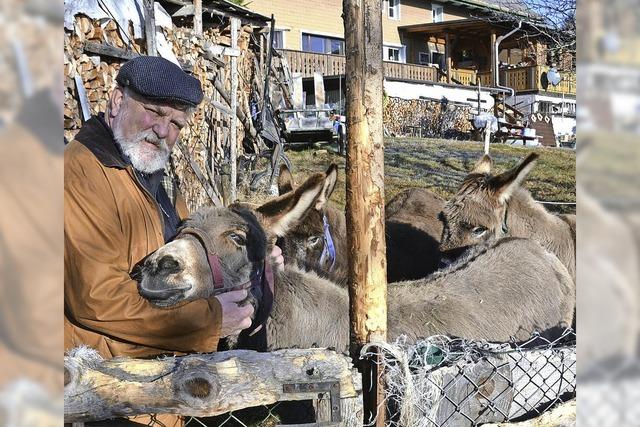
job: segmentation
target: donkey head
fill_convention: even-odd
[[[459,249],[480,243],[492,237],[501,237],[509,232],[506,226],[508,201],[533,167],[539,156],[535,153],[531,153],[517,166],[499,175],[491,175],[492,160],[488,155],[484,155],[476,164],[473,169],[465,178],[458,192],[446,203],[440,216],[443,223],[443,231],[440,246],[440,250],[444,252]]]
[[[334,239],[326,212],[327,202],[336,186],[338,166],[332,163],[324,174],[325,178],[324,185],[319,196],[299,222],[287,232],[282,244],[283,253],[289,262],[296,262],[301,268],[314,270],[321,274],[331,272],[336,262],[336,255]],[[280,170],[278,182],[279,193],[283,195],[294,191],[293,179],[291,173],[284,164]]]
[[[269,243],[282,236],[299,221],[306,212],[317,203],[325,186],[325,174],[315,174],[294,191],[270,201],[254,210],[239,204],[226,208],[209,207],[198,210],[181,228],[177,237],[147,257],[136,273],[140,294],[155,305],[167,307],[184,301],[210,297],[229,290],[250,287],[258,277],[263,277]]]

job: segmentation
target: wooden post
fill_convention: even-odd
[[[451,71],[452,73],[451,67],[452,69],[451,52],[452,48],[451,43],[451,38],[448,32],[445,35],[445,58],[446,68],[447,84],[451,84],[452,80]]]
[[[230,148],[230,178],[229,203],[235,202],[237,197],[237,114],[233,114],[231,118],[230,134],[229,138]],[[231,106],[231,111],[236,112],[238,109],[238,81],[237,56],[231,56]],[[239,19],[231,17],[231,46],[234,51],[238,46],[238,41]]]
[[[194,16],[193,20],[194,26],[194,31],[197,35],[201,36],[203,31],[202,18],[202,0],[193,0],[194,10]]]
[[[346,109],[347,123],[346,200],[347,237],[349,252],[349,293],[350,299],[351,351],[354,361],[358,359],[360,350],[364,343],[386,341],[387,329],[386,249],[384,225],[384,148],[382,114],[383,102],[383,79],[381,1],[377,0],[343,0],[343,9],[346,56]],[[365,399],[364,423],[369,423],[375,419],[377,425],[383,425],[385,414],[381,388],[378,383],[379,377],[375,360],[360,363],[361,369],[366,390],[374,389],[373,395]]]
[[[145,27],[145,35],[146,39],[147,55],[152,56],[157,56],[155,29],[155,21],[154,0],[144,0],[143,7],[144,7]]]
[[[495,86],[499,85],[499,70],[496,64],[495,46],[496,44],[496,33],[492,30],[490,34],[490,47],[491,69],[491,77],[492,85]]]

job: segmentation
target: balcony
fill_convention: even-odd
[[[542,74],[548,70],[549,66],[538,65],[500,70],[500,83],[512,88],[517,92],[536,91],[543,91],[555,93],[576,94],[576,82],[575,73],[564,72],[562,81],[556,86],[548,85],[545,90],[542,84]],[[325,76],[336,76],[345,74],[346,61],[343,55],[324,54],[283,49],[279,50],[287,60],[291,73],[301,73],[303,77],[312,77],[314,72],[318,72]],[[446,74],[435,67],[413,64],[390,62],[384,61],[384,76],[388,78],[411,81],[447,83]],[[478,78],[483,86],[491,86],[491,72],[479,72],[469,69],[455,69],[451,71],[452,83],[467,85],[475,85]]]

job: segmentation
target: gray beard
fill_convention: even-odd
[[[113,130],[115,140],[122,151],[129,159],[133,167],[138,171],[149,174],[163,169],[170,157],[170,150],[165,139],[161,139],[156,136],[154,132],[150,130],[139,133],[130,138],[125,138],[119,130]],[[145,139],[159,145],[160,147],[152,148],[142,143]]]

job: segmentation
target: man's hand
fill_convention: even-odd
[[[274,245],[271,252],[270,257],[270,261],[272,265],[273,270],[276,271],[282,271],[284,267],[284,257],[283,257],[281,248],[276,245]]]
[[[249,304],[242,306],[238,306],[238,303],[246,298],[248,294],[248,290],[238,290],[224,293],[216,296],[222,307],[222,323],[220,333],[221,338],[240,333],[242,330],[251,326],[254,309],[253,305]]]

